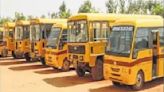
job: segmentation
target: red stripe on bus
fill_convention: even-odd
[[[58,53],[54,52],[51,52],[51,54],[55,55],[59,55],[67,53],[67,50],[63,50],[65,51],[56,52]]]
[[[116,66],[117,65],[129,67],[132,67],[143,62],[145,62],[152,61],[152,57],[144,57],[146,58],[142,58],[131,62],[125,62],[117,61],[111,59],[107,59],[103,62],[105,63],[112,64],[114,65],[116,61]],[[159,60],[159,58],[164,58],[164,54],[159,55],[157,56]]]

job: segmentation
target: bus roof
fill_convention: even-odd
[[[98,13],[79,13],[79,14],[72,16],[68,19],[68,21],[77,20],[84,20],[95,21],[102,20],[107,21],[111,21],[111,22],[116,20],[120,18],[138,18],[136,17],[145,18],[161,18],[161,16],[153,15],[141,15],[127,14],[112,14],[108,13],[110,14]]]
[[[7,22],[3,24],[4,28],[14,28],[15,27],[15,23],[13,22]]]
[[[132,18],[134,19],[130,18],[129,19],[127,18],[123,19],[120,19],[116,21],[113,25],[113,26],[122,25],[130,25],[140,27],[160,27],[164,26],[164,19],[163,18],[155,19],[149,18],[151,19],[146,18],[148,19],[140,18],[134,18],[136,19]]]
[[[52,27],[57,27],[65,29],[67,28],[67,22],[62,22],[64,23],[58,23],[53,25]]]
[[[30,21],[22,20],[17,20],[16,22],[16,26],[26,25],[30,25]]]
[[[47,19],[39,18],[35,18],[37,19],[32,19],[30,20],[30,24],[51,24],[58,23],[67,22],[67,19]]]

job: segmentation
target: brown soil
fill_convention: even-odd
[[[110,80],[96,81],[94,81],[92,80],[90,75],[86,75],[86,76],[81,78],[76,76],[76,74],[74,70],[72,70],[68,72],[62,72],[59,70],[54,70],[53,68],[49,67],[43,66],[38,62],[27,62],[23,59],[13,59],[9,57],[10,58],[0,58],[0,92],[127,92],[132,91],[128,86],[114,87],[111,82]],[[163,83],[164,83],[163,79],[161,78],[145,84],[144,87],[140,92],[163,92],[164,87]]]

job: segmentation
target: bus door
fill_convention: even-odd
[[[159,46],[158,41],[159,43],[158,39],[159,35],[158,37],[159,32],[157,31],[153,31],[152,34],[153,39],[152,37],[153,42],[153,46],[152,51],[153,52],[152,57],[152,77],[155,78],[156,78],[157,75],[158,77],[158,70],[157,72],[158,66],[158,58],[159,52],[158,54],[159,48]]]

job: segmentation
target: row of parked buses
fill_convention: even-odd
[[[0,28],[0,55],[3,57],[7,56],[9,52],[15,58],[24,58],[28,61],[40,61],[44,65],[50,66],[56,69],[60,69],[64,71],[68,71],[71,67],[75,69],[78,76],[83,77],[87,71],[92,75],[93,80],[97,80],[108,79],[112,80],[113,84],[117,86],[122,84],[131,85],[133,89],[138,90],[142,88],[144,82],[150,81],[156,78],[164,77],[164,27],[163,18],[159,16],[153,15],[136,15],[114,14],[103,14],[83,13],[72,16],[67,19],[32,19],[28,21],[19,20],[14,23],[5,23],[3,27],[4,28]]]

